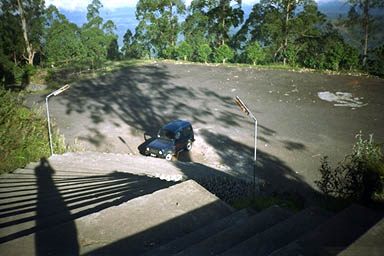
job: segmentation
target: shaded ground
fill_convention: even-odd
[[[349,153],[355,140],[355,135],[361,130],[365,134],[373,133],[376,141],[384,141],[383,99],[384,93],[384,80],[349,76],[294,72],[277,70],[262,70],[244,67],[227,67],[158,63],[150,65],[128,68],[116,73],[97,79],[88,80],[73,84],[71,89],[59,96],[50,98],[51,115],[70,145],[76,140],[84,149],[108,152],[139,154],[139,146],[145,142],[144,134],[153,136],[161,126],[173,120],[184,119],[192,122],[196,135],[196,141],[191,152],[180,154],[179,160],[197,162],[214,167],[233,174],[252,176],[253,146],[253,122],[241,112],[233,100],[234,96],[239,95],[252,111],[258,120],[258,176],[277,187],[287,187],[295,188],[297,184],[313,186],[313,182],[317,177],[320,157],[327,155],[333,160],[341,160],[345,154]],[[349,93],[348,100],[355,104],[344,104],[319,98],[325,94],[328,98]],[[30,95],[27,99],[29,103],[36,102],[44,103],[43,95]]]

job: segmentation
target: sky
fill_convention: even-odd
[[[70,11],[85,11],[88,4],[92,3],[92,0],[46,0],[45,2],[46,6],[53,4],[61,10]],[[100,0],[104,8],[113,11],[120,8],[132,7],[136,7],[137,0]],[[260,1],[258,0],[242,0],[243,5],[252,5]],[[342,1],[340,0],[314,0],[319,3],[323,2],[338,1]],[[187,6],[193,0],[185,0]]]

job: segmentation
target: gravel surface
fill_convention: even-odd
[[[321,156],[328,155],[332,161],[339,161],[350,152],[355,140],[355,136],[360,130],[365,134],[373,133],[376,141],[384,142],[383,98],[384,94],[384,80],[364,77],[275,70],[265,70],[248,67],[224,67],[212,65],[203,65],[164,63],[154,63],[150,65],[128,68],[100,78],[73,83],[71,89],[56,97],[50,99],[51,117],[66,137],[67,143],[72,144],[77,140],[77,145],[85,150],[140,155],[140,151],[145,145],[144,134],[153,136],[162,125],[177,119],[184,119],[192,122],[196,136],[196,141],[191,152],[180,154],[174,165],[178,166],[179,161],[200,163],[239,176],[253,178],[254,122],[238,108],[233,99],[237,94],[247,104],[258,120],[257,177],[275,186],[284,189],[314,189],[313,181],[319,177],[318,170]],[[26,97],[27,105],[44,104],[45,95],[33,94]]]

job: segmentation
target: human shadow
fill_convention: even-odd
[[[37,214],[36,223],[36,227],[38,231],[35,234],[35,241],[36,255],[79,255],[79,246],[77,240],[77,230],[75,224],[71,219],[71,214],[63,198],[57,188],[52,177],[55,172],[50,165],[46,158],[41,158],[40,165],[35,168],[35,173],[37,180],[37,185],[38,189],[37,193],[36,216]],[[67,222],[62,228],[43,230],[50,223],[46,223],[46,217],[52,214],[53,210],[60,213],[57,217],[57,222],[60,223]],[[55,203],[53,208],[52,201]]]
[[[0,224],[0,251],[4,243],[29,235],[35,235],[36,250],[38,255],[58,255],[56,254],[74,255],[78,254],[77,232],[75,224],[76,219],[101,211],[110,207],[116,206],[138,197],[149,194],[176,184],[177,183],[118,171],[102,173],[95,171],[70,170],[57,172],[51,167],[47,159],[43,158],[38,166],[30,174],[28,168],[22,176],[10,177],[1,185]]]

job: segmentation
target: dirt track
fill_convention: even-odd
[[[350,76],[274,70],[262,70],[246,67],[223,67],[196,65],[156,63],[151,65],[129,68],[101,78],[72,84],[72,88],[59,96],[50,98],[51,115],[70,144],[76,139],[85,149],[97,151],[139,154],[139,147],[144,141],[144,133],[154,135],[159,127],[170,121],[177,119],[189,120],[194,126],[197,140],[190,154],[184,153],[178,158],[182,161],[194,161],[242,175],[252,175],[253,143],[253,122],[234,104],[233,97],[239,95],[258,118],[258,176],[279,187],[311,187],[318,174],[319,161],[322,156],[327,155],[333,160],[339,161],[350,151],[355,139],[355,135],[361,130],[365,134],[373,133],[376,141],[384,142],[383,98],[384,94],[384,80]],[[27,101],[44,103],[43,95],[34,95],[28,97]]]

